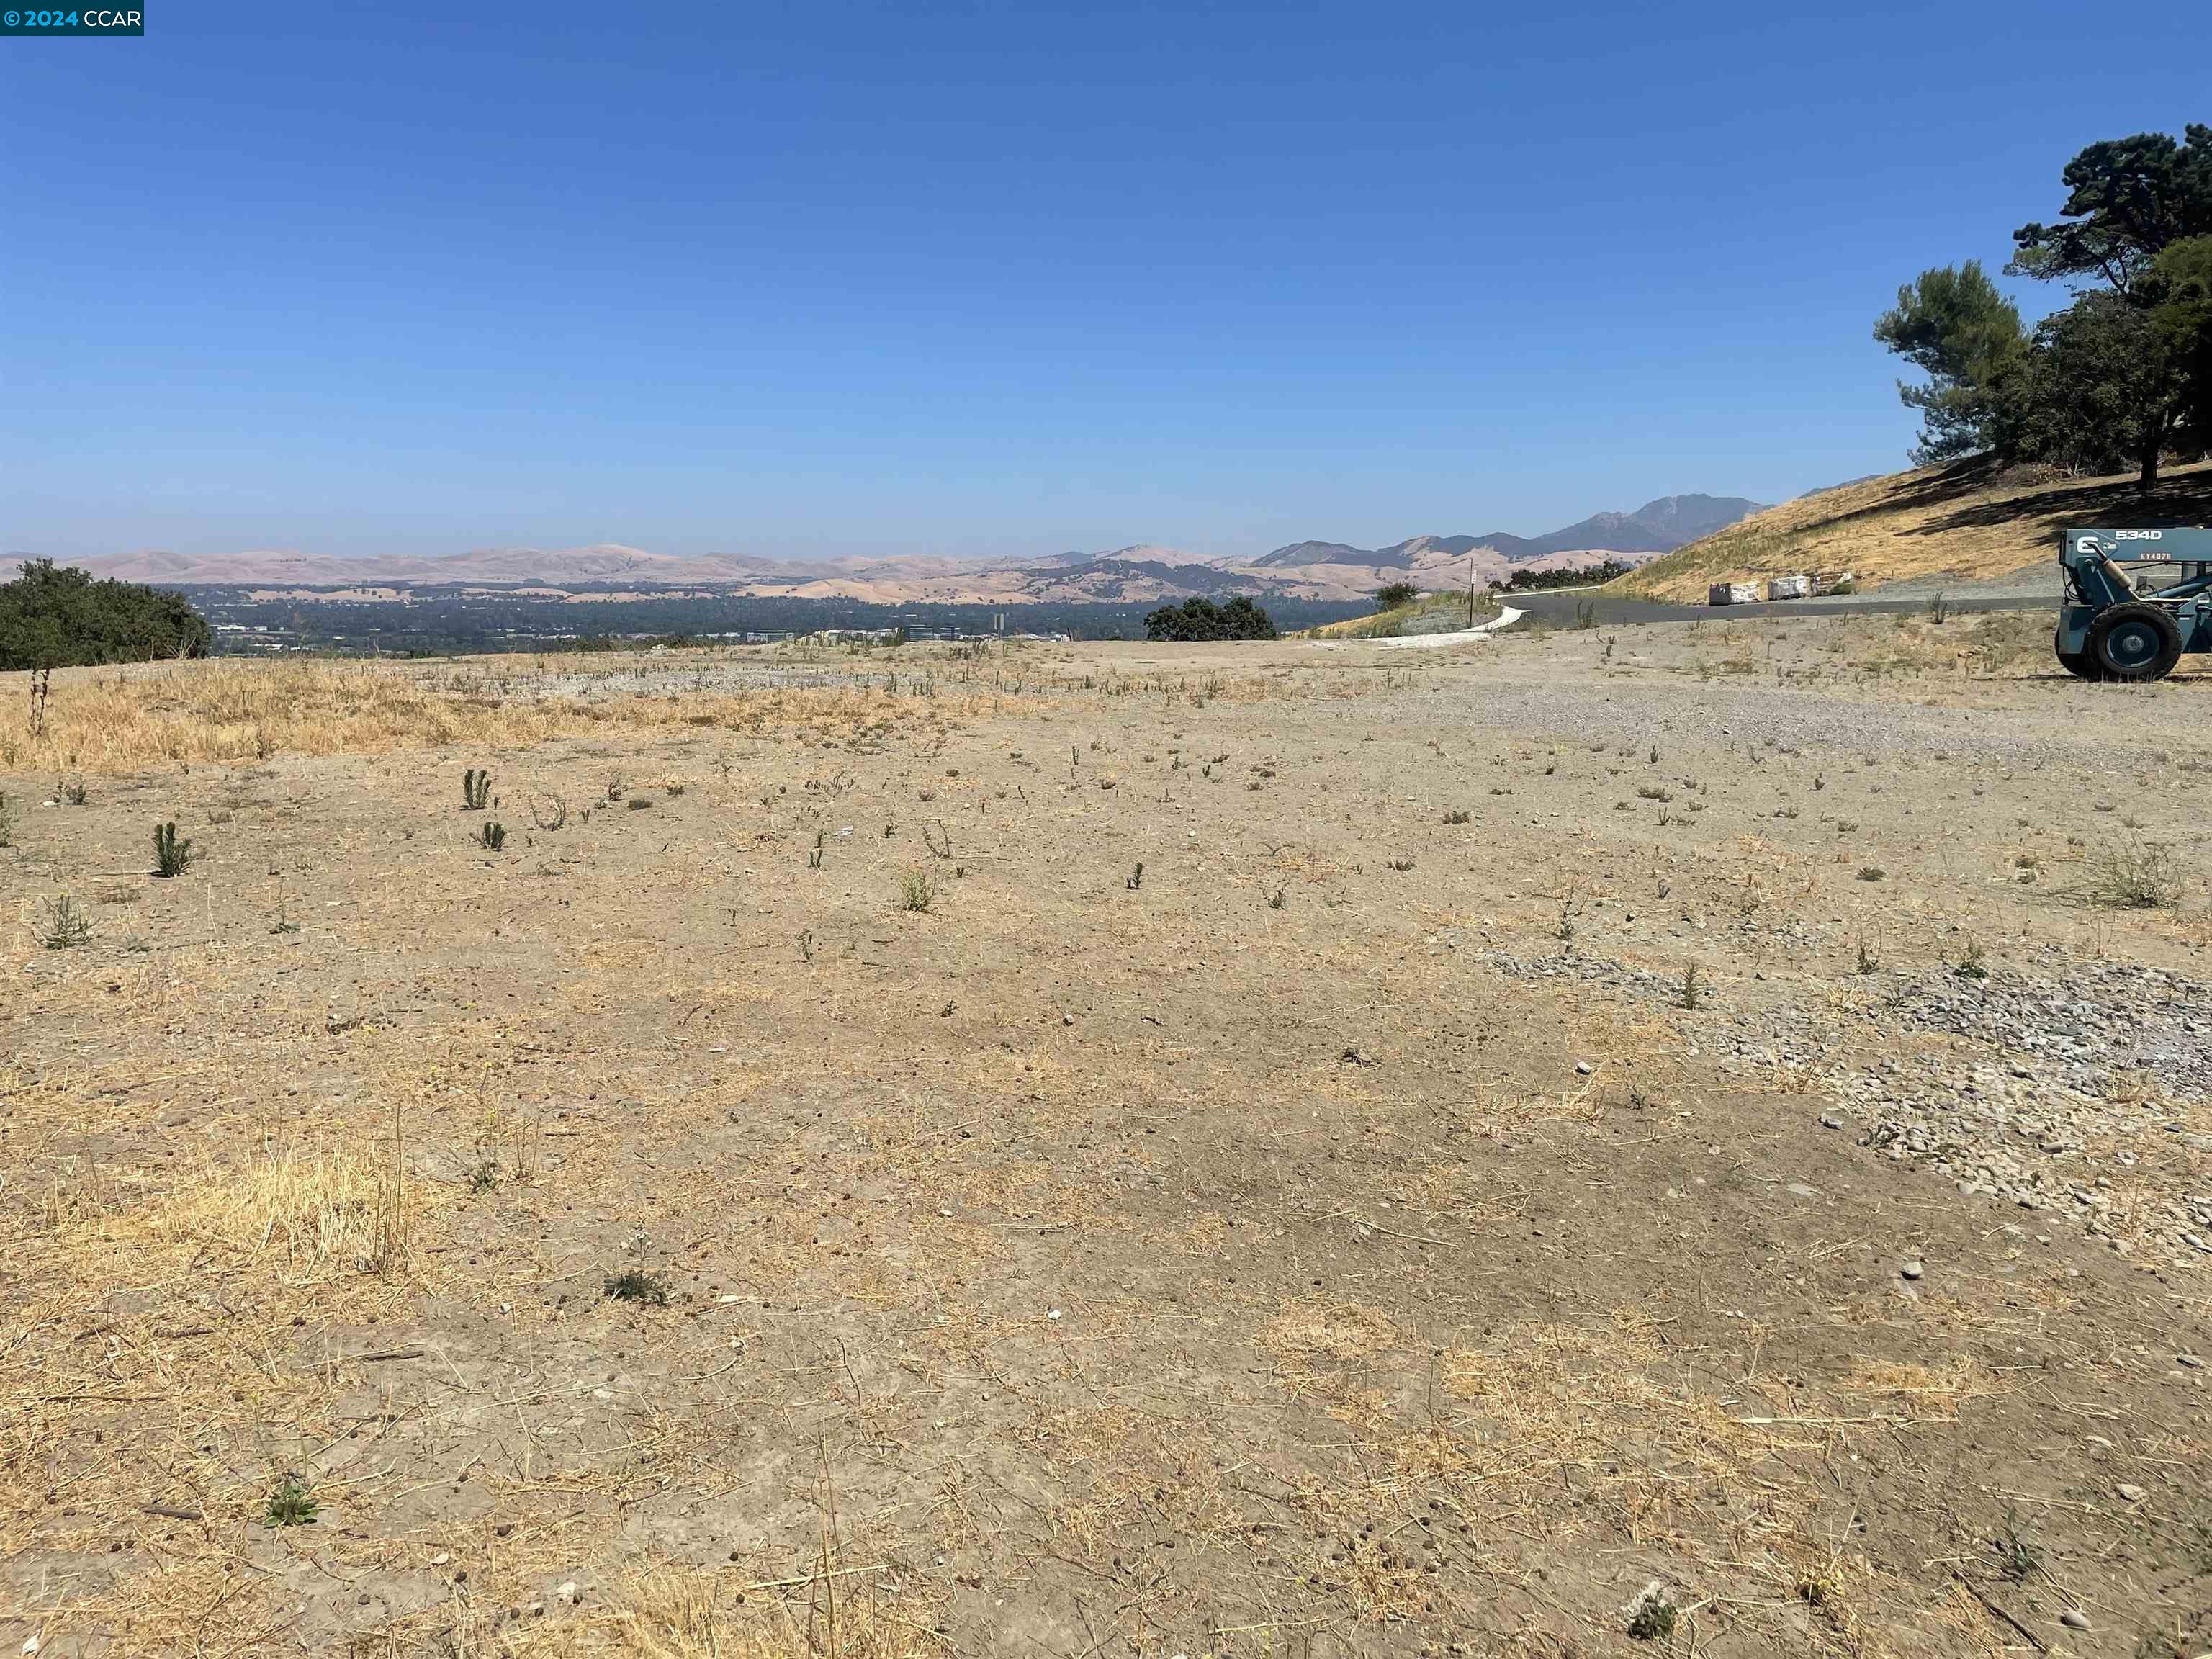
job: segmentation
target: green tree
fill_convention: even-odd
[[[2078,473],[2102,473],[2136,469],[2145,485],[2157,481],[2160,453],[2180,428],[2185,404],[2177,356],[2148,309],[2113,291],[2087,293],[2039,325],[2029,359],[2003,382],[1996,431],[1999,452],[2011,458],[2048,461]]]
[[[2170,355],[2179,383],[2179,430],[2185,440],[2201,448],[2212,448],[2212,235],[2204,235],[2171,244],[2159,253],[2140,286],[2154,325]]]
[[[2191,123],[2179,143],[2167,134],[2148,133],[2090,144],[2068,162],[2061,177],[2069,192],[2058,222],[2026,224],[2014,233],[2015,254],[2008,270],[2042,280],[2085,277],[2129,295],[2163,249],[2183,240],[2212,234],[2212,127]]]
[[[0,671],[204,656],[212,642],[209,623],[182,595],[112,580],[95,580],[81,568],[57,567],[49,558],[23,561],[17,580],[0,585]]]
[[[1923,433],[1911,457],[1917,465],[1939,463],[1993,447],[1997,416],[1996,390],[2025,356],[2029,341],[2016,307],[1996,289],[1978,261],[1967,260],[1963,265],[1933,268],[1899,290],[1897,307],[1876,319],[1874,337],[1929,375],[1926,385],[1899,381],[1899,400],[1923,415]]]
[[[1193,597],[1179,605],[1164,605],[1146,615],[1147,638],[1153,641],[1190,641],[1273,639],[1279,635],[1268,615],[1249,597],[1238,596],[1218,606],[1208,599]]]
[[[1419,596],[1419,589],[1411,582],[1400,580],[1390,583],[1379,589],[1375,597],[1376,604],[1383,610],[1397,609],[1412,604]]]

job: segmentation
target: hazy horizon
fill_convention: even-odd
[[[154,545],[70,556],[95,561],[170,555],[199,559],[264,556],[330,557],[343,561],[462,559],[476,554],[525,550],[556,555],[618,549],[639,554],[695,561],[720,557],[790,563],[840,561],[939,560],[961,562],[1042,560],[1075,556],[1104,557],[1133,553],[1175,553],[1198,558],[1252,560],[1309,540],[1372,551],[1426,537],[1514,535],[1531,539],[1567,527],[1558,525],[1517,528],[1487,524],[1480,529],[1430,530],[1360,540],[1326,537],[1299,537],[1268,546],[1211,553],[1165,543],[1132,542],[1102,547],[1023,548],[1009,553],[961,554],[933,548],[903,549],[886,553],[743,550],[729,547],[709,547],[695,553],[675,554],[617,538],[604,541],[541,544],[494,540],[465,547],[417,551],[373,548],[336,553],[310,547],[284,546],[220,548],[198,550]],[[1656,497],[1632,507],[1601,507],[1578,516],[1575,523],[1604,512],[1632,513],[1666,497]],[[22,549],[0,553],[0,559],[50,556],[36,550]],[[1716,491],[1680,491],[1674,495],[1721,495]]]

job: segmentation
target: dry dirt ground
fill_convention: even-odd
[[[261,664],[59,674],[36,733],[21,675],[0,680],[5,950],[0,1045],[0,1634],[10,1653],[1382,1655],[2194,1655],[2212,1647],[2212,1015],[2203,867],[2212,679],[2096,689],[2051,671],[2038,618],[1709,624],[1518,636],[1455,651],[1127,646],[339,666]],[[173,819],[198,857],[173,879],[149,875],[152,823]],[[464,768],[490,769],[488,810],[464,808]]]

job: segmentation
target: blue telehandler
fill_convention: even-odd
[[[2183,653],[2212,651],[2212,528],[2069,528],[2062,532],[2060,558],[2065,593],[2053,641],[2057,661],[2070,673],[2087,679],[2138,682],[2155,681],[2171,672]],[[2160,587],[2149,579],[2151,567],[2175,567],[2179,575]]]

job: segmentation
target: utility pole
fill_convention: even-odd
[[[1471,629],[1475,625],[1475,550],[1470,547],[1468,594],[1468,626]]]

